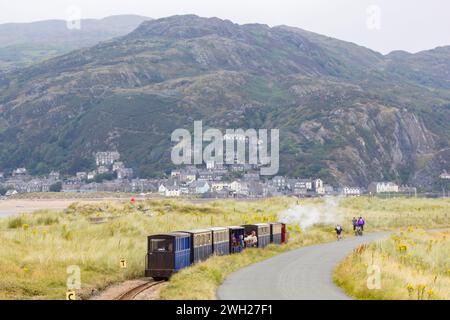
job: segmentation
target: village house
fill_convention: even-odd
[[[172,170],[171,173],[171,177],[174,178],[180,178],[181,174],[181,170]]]
[[[109,166],[113,165],[114,162],[120,159],[120,153],[118,152],[112,151],[108,151],[106,152],[97,152],[96,155],[96,166]]]
[[[214,169],[216,165],[215,166],[215,161],[211,160],[210,161],[206,161],[206,167],[209,171],[210,170]]]
[[[323,182],[321,179],[315,179],[314,182],[314,191],[319,195],[323,195],[325,194],[325,190]]]
[[[450,180],[450,173],[445,172],[443,173],[439,176],[441,180],[442,179],[446,179]]]
[[[197,178],[197,173],[195,170],[189,169],[187,170],[183,170],[181,173],[179,178],[181,182],[190,183],[196,180]]]
[[[97,169],[97,174],[104,174],[109,172],[109,169],[105,166],[99,166]]]
[[[370,194],[381,193],[391,193],[389,192],[395,193],[399,192],[399,186],[396,184],[392,182],[373,182],[368,186],[368,190]]]
[[[162,194],[160,195],[165,195],[169,187],[179,187],[181,183],[180,182],[178,179],[175,179],[171,178],[160,182],[158,189],[158,193]]]
[[[125,166],[123,162],[114,162],[112,166],[112,170],[113,172],[117,172],[118,170],[126,168],[125,167]]]
[[[133,176],[133,169],[131,168],[122,168],[117,170],[117,178],[120,179],[131,179]]]
[[[203,181],[197,180],[199,181],[195,181],[190,184],[189,185],[189,191],[190,193],[201,194],[207,193],[210,189],[210,186],[208,182],[207,181]]]
[[[75,179],[71,178],[64,181],[62,185],[62,192],[80,192],[80,190],[82,186],[83,185],[79,179]]]
[[[164,197],[177,197],[181,196],[181,190],[179,186],[175,185],[171,186],[168,186],[165,191],[164,195],[166,196]]]
[[[279,191],[285,190],[287,186],[287,178],[283,176],[275,176],[272,180],[272,185],[276,187]]]
[[[12,176],[15,177],[22,177],[27,175],[27,173],[28,173],[26,168],[19,168],[15,169],[12,173]]]
[[[79,192],[97,192],[99,191],[98,184],[94,182],[87,184],[80,185]]]
[[[163,183],[161,183],[158,188],[158,193],[162,195],[165,195],[167,188]]]
[[[202,181],[207,181],[214,180],[214,173],[211,171],[210,171],[203,170],[198,172],[198,176],[197,180]]]
[[[181,194],[189,194],[190,190],[189,191],[189,186],[185,184],[181,184],[183,185],[180,185],[180,190]]]
[[[345,196],[360,196],[361,194],[361,192],[360,188],[354,187],[350,187],[346,186],[342,188],[342,194]]]
[[[88,172],[87,175],[87,180],[92,180],[94,179],[96,175],[96,171],[90,171],[92,172]]]
[[[287,186],[289,190],[291,190],[294,195],[301,196],[305,196],[314,192],[314,181],[310,179],[288,179]]]
[[[248,196],[249,192],[249,187],[248,183],[243,181],[237,180],[235,180],[230,184],[230,188],[234,193],[236,195],[246,197],[244,196]]]
[[[228,182],[220,181],[212,181],[211,184],[211,191],[215,192],[223,190],[225,188],[229,188],[229,184]]]
[[[77,171],[76,176],[79,180],[85,180],[89,177],[88,176],[87,172],[78,172]]]
[[[247,181],[248,189],[248,196],[254,198],[261,198],[267,196],[267,188],[265,188],[263,183],[256,181],[249,181],[248,183]]]
[[[55,181],[59,181],[60,179],[60,173],[56,171],[51,171],[49,175],[49,179]]]
[[[7,190],[5,194],[6,197],[8,197],[18,194],[18,192],[16,190],[12,189],[8,190]]]
[[[134,192],[157,192],[158,188],[156,184],[147,179],[132,179],[130,183],[131,191]]]

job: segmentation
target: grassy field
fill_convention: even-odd
[[[450,231],[427,231],[410,227],[405,230],[392,235],[389,239],[378,241],[366,246],[359,247],[337,267],[334,274],[334,279],[337,285],[341,287],[350,295],[359,299],[371,299],[432,300],[439,299],[450,300]],[[368,285],[368,269],[372,265],[380,271],[380,286],[371,286],[371,280]],[[369,271],[369,275],[373,275],[373,271]]]
[[[276,213],[290,206],[293,200],[285,198],[278,198],[253,202],[224,201],[196,204],[171,200],[151,200],[133,203],[129,201],[122,203],[73,204],[64,212],[52,213],[43,211],[0,220],[0,275],[0,299],[28,298],[39,299],[61,299],[65,298],[68,265],[77,265],[81,270],[82,288],[78,295],[86,299],[94,290],[100,289],[112,283],[143,276],[146,251],[146,237],[150,234],[167,232],[175,230],[214,226],[242,224],[251,222],[277,220]],[[120,259],[127,259],[127,269],[120,269]],[[98,219],[105,223],[95,223]]]
[[[64,299],[68,277],[67,267],[73,265],[80,267],[82,288],[77,293],[82,298],[87,298],[94,292],[114,283],[143,276],[146,251],[146,238],[149,234],[204,227],[233,225],[278,220],[278,213],[293,207],[294,216],[298,206],[304,211],[314,213],[316,209],[327,219],[320,217],[317,223],[304,231],[294,225],[290,227],[291,242],[281,247],[271,246],[266,249],[248,250],[242,254],[224,257],[214,257],[205,262],[184,270],[175,276],[161,293],[161,297],[167,299],[181,298],[192,299],[214,298],[216,288],[228,274],[244,266],[296,247],[333,240],[333,223],[341,222],[349,231],[351,216],[363,214],[367,219],[367,231],[395,228],[412,225],[427,228],[449,226],[450,200],[352,198],[344,199],[331,208],[321,199],[298,200],[290,198],[274,198],[256,201],[240,201],[224,200],[193,204],[187,201],[159,199],[131,202],[129,200],[91,204],[73,204],[63,212],[41,212],[0,219],[0,275],[0,299]],[[120,268],[120,259],[127,259],[127,269]],[[197,290],[190,290],[194,285]]]

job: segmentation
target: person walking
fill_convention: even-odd
[[[335,229],[337,238],[337,241],[340,241],[342,239],[342,235],[343,229],[341,225],[337,225]]]

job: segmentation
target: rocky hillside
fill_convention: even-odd
[[[88,47],[96,44],[101,41],[108,40],[115,37],[122,36],[132,31],[142,22],[150,19],[145,17],[132,15],[121,15],[98,19],[83,19],[80,23],[80,29],[71,29],[67,28],[67,22],[62,20],[48,20],[29,23],[14,23],[0,24],[0,70],[13,69],[18,67],[22,67],[84,47]]]
[[[0,75],[0,168],[27,167],[37,174],[56,168],[70,173],[92,166],[92,151],[117,148],[141,176],[160,175],[170,169],[170,134],[176,127],[193,128],[193,120],[203,120],[204,126],[223,128],[279,128],[281,137],[281,173],[302,176],[319,176],[336,184],[366,185],[372,180],[395,179],[402,183],[413,182],[428,187],[443,169],[450,169],[450,158],[443,156],[449,147],[450,129],[450,51],[447,47],[414,54],[395,52],[386,56],[356,45],[287,26],[271,27],[257,24],[241,25],[215,18],[208,19],[190,15],[172,17],[144,22],[128,35],[75,51],[23,69]]]

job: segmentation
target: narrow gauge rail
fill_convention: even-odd
[[[150,281],[133,288],[125,292],[118,296],[115,300],[134,300],[135,297],[144,291],[149,289],[160,284],[164,282],[165,281]]]

